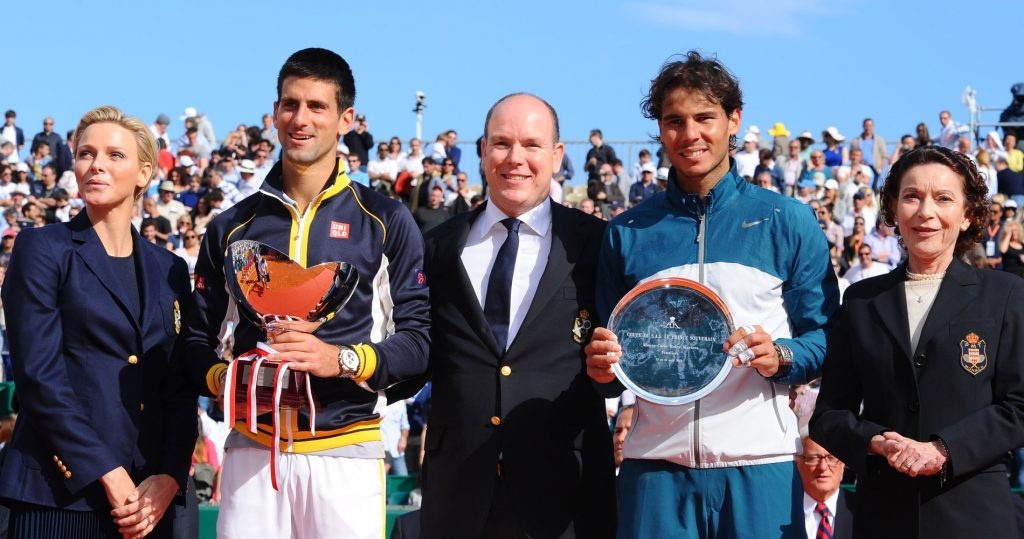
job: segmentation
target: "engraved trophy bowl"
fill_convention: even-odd
[[[731,361],[721,347],[734,330],[733,318],[723,300],[711,289],[695,281],[682,278],[659,278],[641,283],[623,297],[615,307],[608,322],[608,328],[615,333],[622,348],[621,360],[612,366],[617,378],[639,397],[657,404],[678,405],[693,402],[714,391],[725,379],[731,370]]]
[[[271,323],[283,320],[300,324],[299,331],[314,333],[325,322],[340,312],[355,291],[359,278],[353,266],[345,262],[327,262],[307,268],[272,247],[254,240],[239,240],[229,244],[225,260],[225,272],[228,289],[241,314],[266,331]],[[264,359],[275,351],[266,343],[259,343],[256,349],[236,357],[227,386],[233,387],[235,409],[261,414],[275,409],[275,388],[279,390],[279,406],[300,409],[316,408],[306,373],[280,369],[282,362]]]

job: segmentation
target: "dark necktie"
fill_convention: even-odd
[[[824,503],[818,502],[814,510],[822,517],[816,533],[816,539],[832,539],[833,535],[832,518],[831,513],[827,506]]]
[[[515,218],[508,218],[500,221],[508,230],[507,238],[498,251],[490,275],[484,305],[485,316],[497,341],[500,350],[504,353],[507,345],[511,306],[511,288],[513,275],[519,243],[519,238],[518,234],[521,221]]]

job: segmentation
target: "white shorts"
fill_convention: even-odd
[[[382,460],[279,453],[279,490],[275,491],[271,485],[270,450],[251,448],[231,448],[226,451],[221,480],[222,496],[217,525],[219,539],[290,538],[382,539],[385,532],[385,480]]]

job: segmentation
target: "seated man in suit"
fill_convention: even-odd
[[[840,489],[840,483],[844,473],[845,465],[821,446],[805,435],[802,439],[803,452],[798,458],[798,470],[804,491],[803,500],[803,508],[805,527],[808,538],[829,537],[836,539],[852,537],[853,521],[853,492]],[[823,514],[827,517],[823,523]]]

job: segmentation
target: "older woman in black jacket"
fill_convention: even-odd
[[[811,425],[811,437],[858,472],[857,502],[856,537],[1013,538],[1018,537],[1005,466],[1006,451],[1024,445],[1024,280],[1002,272],[970,268],[958,258],[978,240],[987,207],[985,182],[972,162],[962,154],[935,146],[913,150],[900,158],[892,168],[882,192],[884,220],[896,228],[909,254],[908,261],[887,275],[867,279],[848,288],[834,327],[823,369],[822,387]]]

